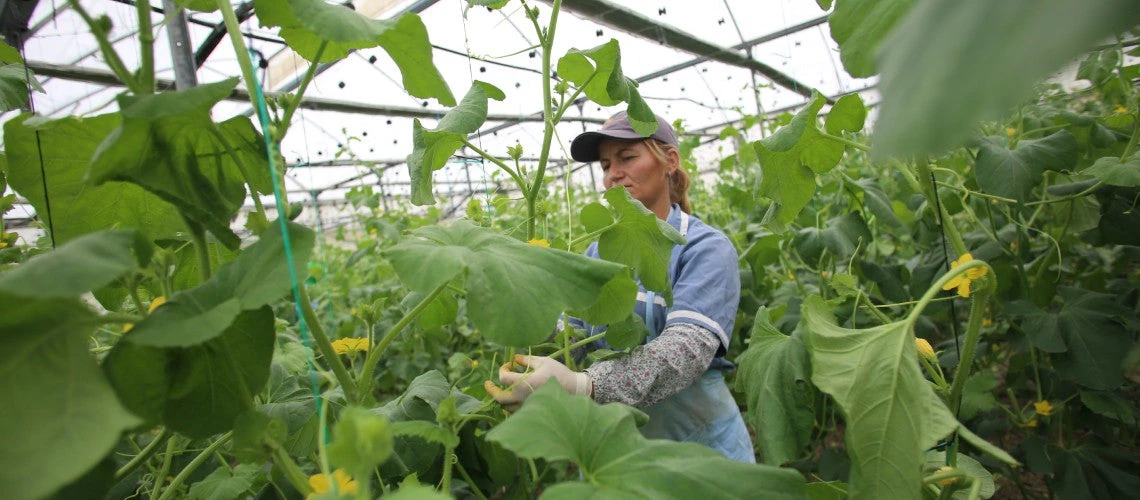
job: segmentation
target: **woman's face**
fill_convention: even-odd
[[[662,219],[666,217],[670,209],[669,184],[669,175],[676,166],[664,164],[658,159],[643,141],[603,140],[599,148],[599,162],[604,173],[603,182],[606,189],[616,186],[624,186],[630,194]]]

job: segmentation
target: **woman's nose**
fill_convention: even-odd
[[[606,170],[605,179],[606,181],[612,183],[616,183],[616,181],[624,176],[624,172],[620,168],[613,166]]]

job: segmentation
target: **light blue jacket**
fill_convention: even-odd
[[[650,421],[640,429],[645,437],[703,443],[738,461],[755,462],[752,444],[738,408],[724,381],[723,372],[735,366],[723,358],[731,339],[740,295],[738,255],[732,243],[724,234],[681,210],[674,204],[666,220],[687,239],[686,244],[675,246],[672,251],[668,271],[673,293],[673,304],[668,308],[663,297],[647,290],[640,283],[635,313],[646,319],[649,332],[646,342],[655,338],[670,324],[692,324],[713,332],[721,340],[721,346],[707,371],[692,385],[656,404],[642,409],[650,416]],[[597,243],[587,249],[586,256],[598,258]],[[592,327],[578,323],[593,334],[602,331],[605,327]]]

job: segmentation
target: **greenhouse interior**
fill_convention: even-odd
[[[607,0],[0,0],[0,136],[0,394],[6,396],[0,490],[13,499],[610,498],[1123,498],[1140,487],[1140,4],[1132,0],[921,0],[611,1]]]

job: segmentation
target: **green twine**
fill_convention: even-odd
[[[283,198],[279,177],[276,171],[276,162],[278,147],[271,139],[269,132],[270,128],[266,103],[260,81],[254,72],[253,76],[258,118],[260,123],[267,152],[268,164],[274,192],[278,220],[282,234],[285,254],[290,277],[294,303],[300,331],[302,344],[313,352],[313,343],[309,335],[300,300],[300,285],[295,268],[295,260],[292,250],[287,221],[283,214],[282,207],[288,207]],[[324,422],[321,399],[315,367],[315,362],[312,356],[306,356],[311,385],[317,413],[318,421]],[[320,429],[322,441],[328,444],[328,436],[327,429],[323,427]],[[258,56],[256,52],[250,50],[251,56]]]

